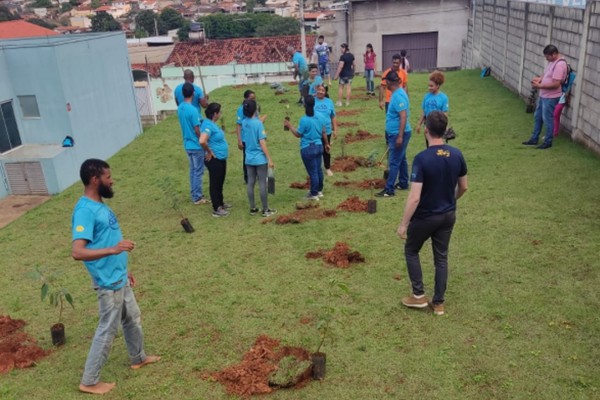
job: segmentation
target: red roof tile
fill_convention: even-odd
[[[165,64],[173,63],[177,66],[193,66],[198,64],[203,65],[225,65],[235,61],[239,64],[290,62],[291,58],[287,52],[287,47],[292,46],[300,50],[300,35],[289,35],[285,36],[252,38],[225,39],[223,40],[211,39],[205,45],[203,41],[197,42],[182,42],[177,44]],[[307,53],[311,55],[315,40],[315,35],[306,35]]]
[[[52,30],[21,20],[14,20],[12,21],[0,22],[0,39],[20,38],[29,37],[51,36],[60,34]]]

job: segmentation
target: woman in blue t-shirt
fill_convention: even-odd
[[[323,172],[321,166],[323,151],[329,152],[330,148],[327,139],[325,125],[321,117],[315,116],[314,105],[315,107],[315,100],[313,96],[308,96],[305,100],[305,116],[301,117],[298,128],[294,128],[289,120],[284,120],[284,126],[290,129],[293,135],[300,139],[301,157],[310,179],[310,191],[306,198],[309,200],[319,200],[323,195]]]
[[[260,211],[256,207],[254,192],[255,184],[258,177],[259,190],[262,206],[262,216],[267,217],[276,213],[277,211],[268,207],[267,184],[268,168],[273,168],[274,166],[267,147],[266,140],[267,136],[262,121],[258,118],[257,105],[254,99],[248,99],[243,102],[242,107],[244,118],[241,123],[242,140],[244,144],[245,160],[245,166],[248,178],[247,183],[247,193],[250,205],[250,214],[255,215]]]
[[[215,123],[221,116],[221,105],[217,103],[210,103],[205,111],[206,119],[204,119],[200,128],[200,143],[205,152],[204,162],[209,172],[210,184],[209,190],[213,209],[213,217],[223,217],[229,215],[229,211],[227,211],[231,206],[223,202],[223,189],[226,172],[228,153],[228,145],[226,141],[224,131]]]
[[[449,108],[448,99],[447,95],[439,90],[445,81],[444,74],[440,71],[435,70],[429,76],[428,91],[425,95],[422,104],[423,113],[417,125],[416,131],[419,135],[421,127],[424,123],[428,114],[433,111],[441,111],[447,116]],[[427,138],[426,143],[428,147]]]
[[[327,143],[331,146],[331,138],[335,139],[337,136],[337,122],[334,104],[332,100],[326,97],[326,90],[323,85],[319,85],[316,88],[315,108],[314,106],[315,115],[322,118],[323,122],[325,125],[327,137]],[[328,176],[332,176],[334,174],[331,170],[331,158],[330,153],[326,152],[323,155],[324,165]]]

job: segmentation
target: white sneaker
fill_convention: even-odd
[[[351,104],[348,102],[346,102],[345,105],[348,106]]]
[[[334,174],[331,169],[327,169],[326,172],[327,176],[333,176]]]
[[[336,106],[341,107],[342,106],[342,102],[341,101],[337,101],[339,102],[336,102]]]
[[[318,192],[317,197],[320,198],[324,197],[324,196],[323,192]]]
[[[304,198],[307,200],[319,201],[319,197],[318,195],[314,196],[313,196],[309,194]]]

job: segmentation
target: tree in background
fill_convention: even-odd
[[[167,33],[167,29],[164,22],[153,11],[149,10],[144,10],[139,13],[135,18],[136,26],[136,30],[139,29],[146,31],[147,35],[154,35],[157,28],[159,35]]]
[[[11,13],[9,9],[5,6],[4,5],[0,5],[0,22],[15,20],[21,19],[19,15],[15,13],[16,14]]]
[[[121,25],[115,20],[113,16],[105,12],[100,12],[91,18],[92,26],[92,32],[99,32],[116,31],[121,30]]]
[[[187,41],[189,38],[190,26],[190,22],[186,20],[181,28],[177,31],[177,35],[180,41]]]
[[[57,26],[43,20],[39,18],[30,18],[32,19],[28,19],[27,22],[52,30],[53,29]]]
[[[277,15],[260,13],[262,14],[214,14],[199,18],[198,21],[204,24],[206,34],[209,39],[219,39],[249,37],[274,36],[281,35],[299,34],[300,29],[300,23],[293,18],[283,17]]]
[[[176,29],[181,28],[184,24],[184,19],[180,13],[173,9],[167,6],[160,14],[159,19],[163,23],[167,30]]]

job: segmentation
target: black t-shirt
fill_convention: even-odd
[[[340,57],[339,61],[344,63],[343,67],[339,75],[340,77],[345,78],[350,78],[354,76],[354,73],[352,68],[355,58],[350,52],[346,52]]]
[[[459,177],[464,177],[467,173],[467,166],[461,151],[445,144],[441,145],[431,146],[417,155],[413,161],[411,177],[411,182],[423,183],[420,201],[413,216],[424,218],[432,215],[443,214],[456,209],[456,205],[455,192]]]

